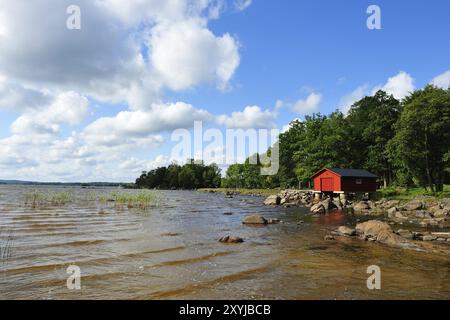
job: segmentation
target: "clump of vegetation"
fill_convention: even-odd
[[[425,188],[412,188],[392,187],[378,190],[376,195],[376,199],[387,198],[385,199],[405,200],[409,200],[418,198],[423,197],[433,197],[441,199],[444,198],[450,198],[450,185],[444,185],[443,191],[439,192],[433,192]]]
[[[64,191],[60,192],[47,191],[43,192],[43,191],[34,190],[25,194],[25,205],[28,205],[34,208],[42,206],[63,206],[71,202],[72,202],[72,193]]]
[[[281,189],[280,188],[268,189],[256,189],[236,188],[238,189],[230,188],[202,188],[204,189],[200,189],[197,191],[216,193],[233,193],[241,195],[256,196],[266,196],[275,195],[279,193],[280,193]]]
[[[147,209],[157,204],[157,198],[154,192],[147,191],[142,191],[137,193],[125,192],[114,192],[107,196],[100,197],[100,202],[113,202],[116,206],[121,207],[125,206],[130,209],[134,208],[141,209]]]
[[[6,261],[11,257],[12,253],[12,235],[10,234],[6,235],[0,228],[0,262],[2,263]]]

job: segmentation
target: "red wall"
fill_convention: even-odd
[[[375,178],[361,178],[347,177],[343,177],[341,183],[342,187],[342,191],[351,192],[376,192],[377,188],[377,179]],[[356,184],[356,179],[360,179],[362,180],[362,184]]]
[[[314,183],[314,190],[317,191],[354,192],[376,192],[377,188],[377,178],[365,178],[345,177],[341,177],[331,171],[325,170],[320,174],[313,179]],[[323,190],[321,182],[322,178],[329,178],[333,179],[333,190]],[[357,179],[362,179],[362,184],[356,184]]]
[[[319,175],[314,178],[314,190],[317,191],[340,191],[341,187],[341,184],[340,177],[336,174],[330,171],[326,170]],[[333,179],[333,189],[335,190],[322,190],[321,179],[323,179],[324,178],[329,178]]]

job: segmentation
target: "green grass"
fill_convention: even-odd
[[[114,192],[109,195],[103,196],[100,199],[100,201],[105,202],[113,202],[117,206],[121,207],[125,206],[130,209],[132,208],[143,209],[147,209],[157,204],[157,198],[154,192],[148,191],[142,191],[137,193],[125,192]]]
[[[28,205],[34,208],[42,206],[63,206],[73,201],[73,195],[69,192],[64,191],[60,192],[48,191],[42,191],[34,190],[25,194],[25,205]]]
[[[233,193],[237,193],[241,195],[250,195],[267,196],[274,195],[278,194],[281,190],[282,189],[248,189],[242,188],[238,189],[220,188],[207,188],[203,189],[199,189],[198,191],[207,192],[214,192],[225,193],[229,192]]]
[[[408,189],[404,188],[392,188],[382,189],[378,190],[376,194],[376,198],[383,198],[397,200],[410,200],[423,197],[431,197],[439,199],[446,198],[450,198],[450,185],[445,185],[443,192],[434,193],[427,190],[423,188],[412,188]]]

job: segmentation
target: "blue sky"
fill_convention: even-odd
[[[176,128],[191,128],[194,121],[203,121],[205,127],[218,129],[283,128],[292,120],[316,112],[327,114],[337,109],[345,112],[354,101],[381,88],[401,99],[410,91],[431,83],[444,87],[450,84],[450,43],[448,39],[450,28],[450,3],[444,0],[422,1],[380,1],[208,0],[152,0],[144,4],[134,1],[120,3],[114,0],[76,1],[40,0],[31,6],[20,0],[0,6],[0,149],[0,178],[48,181],[132,181],[138,172],[171,162],[170,154],[174,146],[169,137]],[[82,12],[81,30],[67,30],[63,28],[67,18],[66,5],[77,4]],[[366,25],[368,5],[378,5],[381,11],[382,30],[369,30]],[[45,23],[39,16],[46,16]]]
[[[237,36],[242,46],[242,62],[232,82],[235,88],[226,94],[212,90],[197,90],[180,95],[182,99],[192,101],[195,105],[207,106],[216,110],[240,110],[243,106],[253,104],[272,108],[277,99],[293,101],[306,96],[310,87],[324,94],[320,112],[329,113],[336,109],[342,96],[350,92],[360,85],[368,84],[373,86],[385,83],[387,79],[401,71],[409,72],[414,78],[417,87],[421,87],[443,72],[450,69],[450,42],[446,41],[450,31],[450,2],[446,1],[323,1],[300,1],[296,0],[284,1],[265,0],[253,2],[250,8],[241,14],[227,13],[221,19],[210,23],[211,29],[218,33],[229,32]],[[371,4],[378,4],[382,11],[382,30],[368,30],[366,26],[366,9]],[[279,125],[295,116],[284,111]]]

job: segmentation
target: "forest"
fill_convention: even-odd
[[[424,89],[414,91],[401,102],[383,91],[379,91],[354,103],[346,116],[338,110],[329,115],[316,114],[291,122],[289,130],[279,135],[280,170],[273,176],[261,176],[260,165],[250,164],[249,158],[242,164],[231,165],[223,178],[217,165],[208,166],[189,163],[181,167],[175,164],[144,173],[136,182],[137,187],[160,188],[180,188],[187,189],[224,187],[229,188],[302,188],[309,187],[311,175],[323,167],[334,168],[359,168],[368,170],[378,175],[380,187],[398,186],[407,187],[422,187],[432,192],[441,192],[444,186],[450,183],[450,88],[446,90],[427,85]]]

